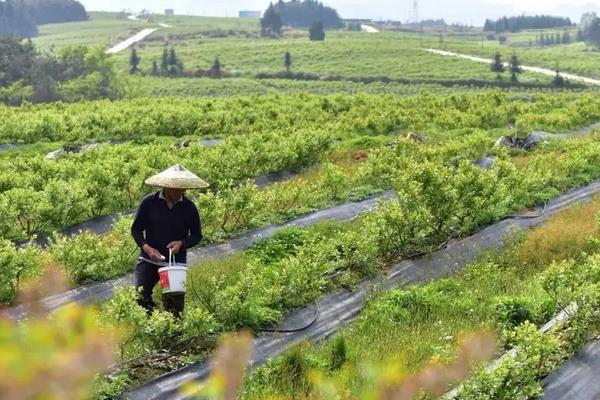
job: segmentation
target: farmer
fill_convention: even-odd
[[[156,305],[152,298],[152,291],[159,279],[158,269],[168,265],[169,249],[174,255],[175,263],[186,264],[186,250],[198,244],[202,238],[201,225],[198,209],[194,203],[185,196],[185,189],[197,189],[209,187],[207,183],[180,165],[176,165],[144,181],[148,185],[160,187],[160,191],[150,194],[143,199],[136,213],[131,232],[134,239],[141,251],[134,273],[136,287],[141,296],[138,301],[150,314]],[[163,302],[166,309],[178,317],[182,315],[184,307],[184,293],[163,294]]]

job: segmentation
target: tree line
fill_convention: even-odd
[[[344,27],[344,23],[335,9],[325,6],[320,2],[316,0],[309,0],[285,2],[280,0],[277,3],[269,5],[260,21],[261,25],[261,34],[264,36],[277,36],[281,34],[281,30],[283,26],[290,26],[296,28],[305,28],[310,27],[310,30],[315,32],[311,36],[311,40],[323,40],[324,36],[323,29],[335,29]]]
[[[583,14],[580,25],[580,29],[578,32],[578,37],[590,44],[594,46],[598,49],[600,49],[600,19],[597,14],[592,12]]]
[[[486,19],[484,26],[484,31],[500,33],[501,32],[517,32],[526,29],[549,29],[559,27],[572,26],[573,24],[569,18],[551,16],[547,15],[527,16],[523,15],[521,16],[508,17],[506,16],[502,17],[494,21],[495,20]]]
[[[573,38],[569,31],[565,30],[562,34],[558,32],[554,33],[542,33],[536,36],[535,41],[536,46],[551,46],[563,44],[570,44],[573,42]],[[575,41],[583,41],[580,37],[581,30],[576,37]],[[535,43],[531,38],[530,43],[530,48]]]
[[[197,68],[186,70],[182,61],[177,55],[174,46],[165,46],[159,63],[157,60],[153,60],[151,70],[147,73],[139,68],[142,58],[139,56],[136,47],[132,48],[130,55],[130,67],[129,71],[131,75],[139,73],[157,77],[203,77],[220,78],[229,76],[228,72],[224,70],[218,56],[214,61],[212,65],[209,69]]]
[[[77,101],[106,98],[116,99],[121,96],[116,73],[113,63],[102,47],[90,48],[83,46],[70,46],[63,49],[57,54],[37,51],[30,40],[22,42],[15,38],[5,37],[0,39],[0,98],[0,102],[12,105],[20,105],[23,101],[40,102],[46,102],[59,100],[68,101]]]
[[[88,18],[86,11],[83,5],[77,1],[73,0],[5,0],[0,2],[0,36],[14,36],[22,38],[34,37],[38,34],[38,30],[37,26],[43,24],[87,20]]]

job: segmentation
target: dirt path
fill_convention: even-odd
[[[422,49],[425,51],[443,56],[454,57],[460,58],[480,63],[491,64],[493,60],[484,58],[447,51],[436,49]],[[561,76],[571,81],[585,83],[593,85],[600,86],[600,80],[573,74],[561,72]],[[551,76],[556,76],[556,71],[549,69],[530,66],[522,66],[522,70],[526,71]]]
[[[154,32],[158,30],[158,28],[148,28],[144,29],[131,37],[119,43],[106,51],[106,54],[115,54],[120,52],[126,49],[135,43],[142,40]]]
[[[362,281],[357,290],[350,292],[342,290],[326,295],[316,304],[320,312],[318,320],[306,330],[288,334],[268,333],[254,339],[254,350],[250,366],[256,367],[281,354],[287,349],[300,342],[307,340],[315,342],[326,338],[355,319],[361,310],[374,285],[384,290],[388,290],[409,284],[424,282],[444,277],[457,272],[473,261],[484,251],[494,248],[501,248],[506,236],[540,225],[553,215],[578,203],[590,201],[600,190],[600,179],[588,186],[570,191],[548,203],[545,213],[540,217],[528,219],[510,218],[494,224],[463,240],[450,242],[447,247],[429,255],[411,260],[405,260],[394,266],[386,277],[369,279]],[[210,371],[210,363],[201,362],[157,378],[123,397],[129,400],[156,399],[164,400],[181,399],[180,386],[188,382],[206,379]],[[284,329],[305,326],[314,316],[314,306],[307,306],[290,314],[277,328]]]
[[[364,24],[361,25],[361,30],[366,32],[369,33],[379,33],[380,31],[376,28],[372,26]]]

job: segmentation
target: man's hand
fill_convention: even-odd
[[[183,247],[183,241],[173,241],[167,245],[167,248],[171,250],[173,254],[178,254]]]
[[[157,261],[157,262],[165,260],[164,259],[164,258],[160,252],[147,244],[144,244],[143,249],[143,250],[153,261]]]

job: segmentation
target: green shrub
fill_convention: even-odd
[[[281,361],[281,365],[279,369],[281,374],[281,379],[286,383],[288,387],[293,388],[299,393],[306,392],[310,386],[308,378],[309,369],[310,365],[305,356],[305,349],[306,345],[301,344],[295,346],[284,354]]]
[[[343,194],[347,189],[349,185],[349,179],[347,175],[342,171],[340,167],[330,163],[327,163],[323,168],[323,185],[324,189],[328,192],[331,199],[336,200],[341,199]]]
[[[185,307],[182,323],[182,330],[185,337],[192,337],[211,334],[218,330],[219,327],[213,316],[206,311],[198,307]]]
[[[129,238],[130,219],[121,219],[107,235],[97,235],[86,231],[72,237],[56,235],[53,240],[48,250],[53,257],[64,266],[67,273],[72,282],[80,285],[91,282],[100,281],[123,275],[132,269],[138,254],[137,246]]]
[[[336,370],[340,369],[347,359],[347,347],[344,335],[337,335],[333,341],[331,346],[331,350],[329,362],[329,368],[332,370]]]
[[[0,275],[3,279],[0,279],[0,304],[12,305],[16,300],[23,282],[28,279],[34,278],[40,273],[41,253],[35,246],[27,246],[22,248],[18,248],[9,241],[0,239]]]
[[[254,257],[264,264],[272,264],[285,258],[296,254],[297,247],[302,246],[307,238],[307,231],[296,226],[291,226],[285,228],[278,232],[271,238],[267,240],[262,240],[256,243],[247,250],[249,255]]]
[[[506,296],[496,300],[493,305],[493,312],[494,318],[501,328],[508,329],[512,329],[526,322],[530,322],[538,326],[548,321],[555,312],[556,308],[555,302],[548,298],[541,301],[520,296]]]

